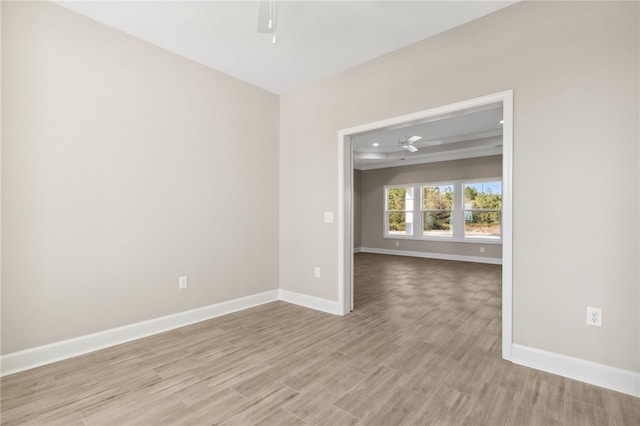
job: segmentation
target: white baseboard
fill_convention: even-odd
[[[410,251],[364,247],[360,247],[360,252],[366,253],[391,255],[415,257],[435,259],[460,261],[493,264],[502,264],[502,258],[494,258],[475,256],[469,256],[449,254],[426,252]]]
[[[273,290],[220,303],[204,307],[133,324],[29,349],[0,356],[0,376],[4,376],[77,356],[119,344],[160,333],[191,324],[246,309],[266,303],[279,300],[279,290]]]
[[[5,355],[0,358],[0,376],[4,376],[66,359],[177,328],[274,301],[279,300],[336,315],[340,315],[340,310],[337,302],[280,289],[266,292],[150,320],[108,330]],[[631,395],[640,397],[640,373],[626,370],[521,345],[512,344],[512,362]]]
[[[354,255],[356,253],[360,253],[362,250],[362,248],[360,247],[355,247],[353,250]]]
[[[640,373],[613,367],[577,358],[550,352],[517,344],[512,344],[512,362],[522,365],[562,376],[634,396],[640,397]]]
[[[339,315],[339,307],[337,302],[280,289],[231,300],[200,308],[116,328],[4,355],[0,357],[0,377],[16,373],[44,365],[78,356],[113,346],[192,324],[278,300],[333,314]]]
[[[340,310],[338,302],[328,300],[286,290],[280,289],[279,292],[279,299],[283,301],[320,311],[336,315],[340,315]]]

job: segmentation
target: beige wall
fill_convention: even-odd
[[[523,2],[281,97],[280,184],[280,286],[284,289],[337,301],[338,224],[323,224],[322,211],[338,210],[338,130],[506,90],[514,89],[513,333],[515,343],[640,372],[639,239],[639,23],[638,2]],[[586,305],[603,308],[603,328],[589,327],[585,325]],[[323,267],[322,279],[313,279],[313,265]]]
[[[47,2],[2,3],[2,350],[3,354],[278,288],[277,276],[278,142],[278,97],[106,27]],[[178,276],[189,276],[189,289],[178,291]]]
[[[495,258],[502,258],[502,246],[498,244],[485,244],[456,242],[424,241],[402,239],[384,238],[383,234],[384,226],[384,185],[390,185],[435,182],[480,178],[494,178],[502,176],[502,156],[488,156],[483,157],[452,161],[361,171],[361,178],[361,241],[362,247],[392,250],[412,251],[453,255]],[[480,253],[480,247],[484,247],[485,253]]]
[[[323,211],[337,211],[337,132],[341,129],[509,89],[514,89],[514,342],[640,372],[639,215],[639,6],[637,2],[524,2],[279,98],[49,4],[2,2],[2,354],[277,288],[337,301],[337,224],[323,223]],[[585,326],[585,306],[603,307],[603,328]],[[177,291],[177,276],[189,274],[190,289]],[[238,134],[257,143],[235,145]],[[554,214],[554,220],[540,221],[541,212]],[[612,204],[601,203],[594,194],[605,194]],[[313,279],[314,265],[322,268],[321,278]],[[260,191],[249,191],[259,181]],[[233,212],[219,207],[232,204]]]

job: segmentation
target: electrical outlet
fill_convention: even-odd
[[[485,251],[485,247],[481,246],[479,249],[480,253],[484,253]]]
[[[179,289],[186,289],[188,286],[188,280],[187,276],[180,276],[179,279]]]
[[[396,248],[397,246],[398,248],[400,244],[397,240],[395,243]]]
[[[334,219],[333,212],[325,212],[324,215],[324,222],[327,223],[333,223],[334,221]]]
[[[587,307],[587,314],[586,323],[589,325],[600,327],[602,326],[602,310],[601,308],[591,307]]]
[[[320,269],[319,267],[315,267],[314,270],[314,277],[316,278],[320,278]]]

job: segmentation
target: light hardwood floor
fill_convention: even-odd
[[[366,254],[356,255],[356,311],[341,318],[279,301],[1,379],[2,424],[83,425],[221,425],[293,425],[297,424],[362,425],[640,425],[640,399],[501,361],[500,266]]]

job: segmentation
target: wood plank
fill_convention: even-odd
[[[355,256],[355,312],[342,318],[282,302],[274,302],[0,379],[2,425],[89,425],[193,425],[212,424],[353,425],[357,424],[526,425],[570,426],[576,424],[640,425],[640,399],[506,362],[501,359],[501,298],[500,266],[367,254],[361,253]]]

